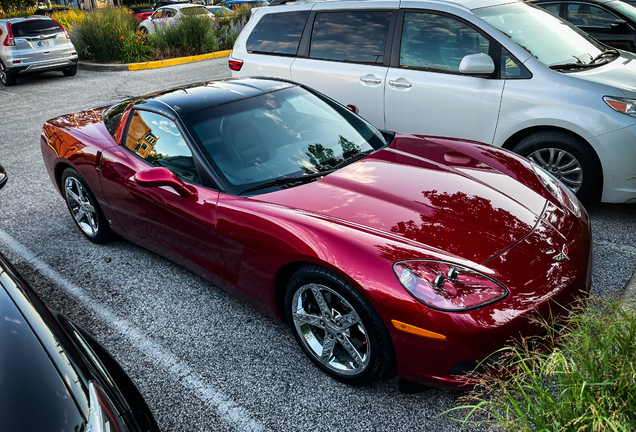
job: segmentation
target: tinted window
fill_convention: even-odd
[[[603,9],[589,4],[575,4],[577,3],[567,5],[567,20],[571,23],[578,26],[602,28],[610,29],[612,22],[618,19],[617,17]]]
[[[487,54],[489,49],[489,41],[472,28],[454,19],[439,15],[420,13],[406,13],[404,20],[400,56],[400,66],[421,68],[455,72],[459,72],[459,65],[463,57],[470,54]]]
[[[559,16],[560,12],[560,3],[550,3],[546,4],[539,4],[538,6],[542,7],[543,8],[547,11],[555,15]]]
[[[388,11],[374,12],[355,12],[320,13],[316,15],[312,36],[309,58],[376,64],[382,64],[384,60],[384,55],[389,25],[392,13]]]
[[[55,22],[51,20],[34,20],[30,21],[26,21],[12,24],[12,29],[14,36],[19,37],[23,36],[38,35],[42,34],[45,35],[62,32],[62,28]]]
[[[148,162],[156,166],[167,168],[180,177],[198,183],[199,179],[191,152],[173,121],[161,115],[143,111],[134,111],[131,118],[125,143],[126,147]]]
[[[288,55],[296,55],[298,48],[302,32],[310,11],[297,11],[299,12],[275,13],[265,15],[257,24],[247,40],[246,47],[248,52],[265,53]]]

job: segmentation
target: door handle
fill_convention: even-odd
[[[370,84],[381,84],[382,82],[382,80],[378,78],[362,77],[360,79],[361,83],[362,82]]]
[[[395,81],[389,81],[389,84],[392,86],[399,88],[410,88],[412,87],[412,83],[407,82]]]

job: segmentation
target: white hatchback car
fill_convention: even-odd
[[[155,32],[157,28],[161,28],[175,24],[181,17],[196,15],[207,16],[213,19],[214,15],[201,5],[187,3],[183,4],[180,3],[162,7],[157,9],[153,14],[139,24],[139,29],[142,33],[151,34]]]
[[[286,78],[312,87],[351,107],[380,129],[462,138],[491,144],[515,151],[547,169],[585,200],[601,196],[603,202],[636,202],[636,55],[604,46],[563,20],[539,8],[514,0],[381,0],[299,3],[257,9],[236,42],[229,61],[234,76],[272,76]]]

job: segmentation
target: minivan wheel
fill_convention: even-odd
[[[1,81],[4,86],[12,86],[16,84],[17,82],[17,76],[13,73],[7,70],[3,62],[1,60],[0,62],[0,83]]]
[[[287,320],[297,342],[310,359],[321,369],[333,378],[350,385],[367,385],[376,381],[386,374],[393,362],[393,345],[389,334],[382,320],[371,304],[349,283],[336,273],[316,265],[307,265],[299,270],[288,283],[285,299],[285,308]]]
[[[586,142],[581,139],[560,131],[546,131],[531,134],[524,138],[513,148],[514,152],[526,157],[549,172],[575,193],[582,202],[588,203],[597,197],[602,185],[602,169],[595,153]]]
[[[63,74],[66,76],[75,76],[77,73],[77,65],[76,65],[66,69],[62,70]]]

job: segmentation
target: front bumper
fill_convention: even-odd
[[[462,374],[500,349],[510,344],[511,340],[535,336],[546,330],[534,321],[538,316],[545,318],[566,314],[568,306],[581,297],[587,297],[591,286],[592,258],[591,234],[589,220],[585,212],[578,218],[549,204],[544,216],[531,234],[503,253],[483,264],[496,272],[495,278],[509,288],[511,294],[500,301],[484,307],[464,312],[452,313],[429,309],[419,315],[410,317],[409,324],[446,336],[446,340],[429,339],[400,331],[394,328],[390,329],[395,349],[400,378],[426,385],[439,387],[460,388],[466,384]],[[563,250],[563,245],[567,245],[568,259],[558,260],[553,258]]]

